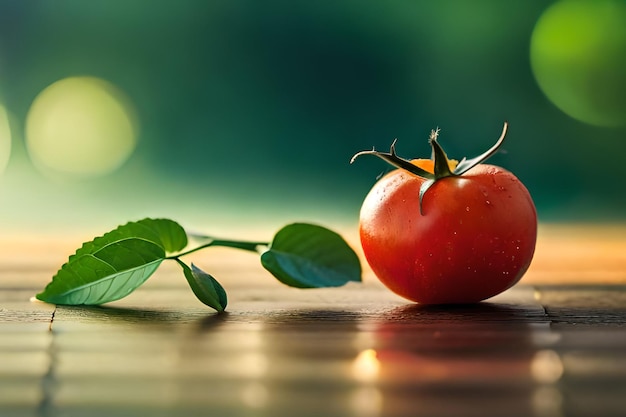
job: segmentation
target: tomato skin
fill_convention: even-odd
[[[425,179],[401,169],[391,171],[377,182],[365,198],[360,214],[360,238],[366,260],[379,280],[397,294],[410,300],[426,304],[475,303],[498,294],[517,283],[529,267],[534,253],[537,233],[537,216],[535,206],[527,189],[513,174],[496,166],[481,163],[462,175],[438,179],[423,196],[421,215],[419,204],[419,190]]]

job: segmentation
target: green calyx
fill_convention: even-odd
[[[450,165],[450,161],[445,152],[437,140],[440,129],[432,130],[429,138],[429,142],[432,148],[432,157],[434,168],[433,173],[423,169],[414,164],[409,160],[397,156],[395,149],[396,139],[391,145],[389,152],[379,152],[374,149],[366,151],[359,152],[352,157],[350,163],[352,163],[359,157],[365,155],[374,155],[384,160],[395,167],[403,169],[413,174],[426,179],[420,187],[419,200],[420,214],[423,214],[422,207],[423,197],[433,184],[442,178],[460,176],[479,164],[485,161],[497,152],[504,140],[509,123],[505,122],[500,136],[496,143],[484,153],[476,157],[469,159],[464,158],[452,169]]]

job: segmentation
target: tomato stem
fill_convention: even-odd
[[[435,180],[446,177],[455,175],[450,169],[449,160],[445,152],[437,140],[438,133],[439,129],[435,130],[437,131],[432,131],[430,137],[429,142],[432,148],[433,154],[432,158],[434,161],[434,172]]]
[[[506,135],[508,127],[508,123],[504,121],[503,129],[499,138],[497,142],[488,150],[484,153],[476,157],[469,160],[463,158],[459,163],[454,170],[454,175],[461,175],[463,174],[475,166],[483,162],[496,153],[502,144]]]
[[[373,149],[369,151],[363,151],[359,152],[353,156],[350,162],[351,164],[359,157],[365,155],[374,155],[384,160],[395,167],[400,168],[423,178],[434,179],[435,175],[415,165],[408,160],[398,157],[395,150],[395,145],[398,139],[395,139],[391,144],[389,152],[380,152]]]
[[[429,138],[429,142],[432,148],[432,157],[434,168],[434,173],[431,173],[419,167],[408,160],[397,156],[395,149],[397,138],[392,142],[389,152],[380,152],[375,150],[359,152],[352,157],[350,163],[352,163],[359,157],[363,155],[374,155],[384,160],[392,165],[405,170],[413,174],[426,179],[421,185],[419,193],[419,204],[420,214],[423,214],[422,204],[424,196],[430,187],[438,180],[448,177],[453,177],[462,175],[477,165],[483,162],[496,153],[502,144],[506,135],[508,123],[504,122],[503,130],[498,140],[492,147],[482,154],[474,158],[470,159],[463,158],[452,171],[450,168],[450,162],[445,152],[437,140],[440,130],[439,128],[432,130]]]

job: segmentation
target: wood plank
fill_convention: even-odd
[[[218,250],[192,258],[218,277],[229,292],[230,302],[227,314],[215,314],[196,300],[175,265],[166,266],[144,286],[123,300],[101,307],[57,307],[28,301],[76,245],[71,241],[54,246],[55,238],[31,244],[26,240],[0,255],[0,415],[15,416],[170,416],[174,415],[267,416],[501,416],[623,415],[623,394],[626,390],[626,287],[623,283],[625,246],[622,229],[553,226],[542,228],[536,261],[521,285],[476,306],[432,307],[414,305],[385,290],[366,268],[364,284],[335,289],[298,290],[285,287],[267,275],[254,256]],[[27,252],[11,257],[16,249]]]
[[[624,327],[626,331],[626,285],[551,285],[537,286],[539,296],[538,301],[544,305],[547,313],[553,325],[558,327],[593,325]]]
[[[417,306],[403,301],[377,286],[370,285],[351,289],[317,290],[310,293],[284,288],[285,293],[264,287],[239,292],[229,314],[213,315],[182,289],[150,287],[115,305],[94,308],[58,307],[49,342],[43,339],[35,343],[25,338],[0,346],[0,356],[7,357],[22,345],[30,345],[33,352],[48,351],[50,361],[48,371],[33,373],[42,379],[28,379],[28,370],[21,370],[21,397],[0,398],[0,409],[26,413],[35,401],[50,415],[144,415],[148,412],[154,415],[201,415],[209,409],[220,415],[352,415],[454,415],[465,410],[464,415],[527,415],[574,414],[592,404],[606,415],[619,415],[617,388],[624,388],[624,369],[614,364],[623,362],[624,334],[607,342],[595,327],[588,328],[583,338],[554,328],[540,303],[543,294],[530,287],[520,286],[482,305],[451,308]],[[595,298],[583,295],[587,288],[571,288],[569,298],[576,296],[586,298],[590,306]],[[17,377],[0,376],[0,387],[10,385]],[[582,395],[588,401],[579,404]]]
[[[197,415],[209,408],[220,415],[289,415],[297,411],[301,415],[378,415],[388,408],[395,414],[413,411],[414,390],[429,390],[440,386],[443,404],[450,400],[444,388],[452,387],[468,399],[494,388],[503,389],[508,400],[526,401],[533,380],[527,366],[530,351],[529,332],[544,321],[543,309],[534,301],[532,289],[522,287],[499,297],[489,304],[452,309],[420,308],[405,302],[376,285],[349,289],[302,291],[268,289],[264,287],[242,291],[227,314],[215,315],[191,299],[185,291],[156,288],[138,292],[135,297],[105,308],[58,307],[53,326],[54,359],[49,372],[56,388],[47,394],[51,409],[79,412],[93,408],[126,413],[135,407],[156,412],[175,409],[188,415]],[[504,355],[492,353],[507,347],[512,350]],[[432,402],[430,393],[424,392],[424,399]],[[502,399],[500,411],[506,406]]]

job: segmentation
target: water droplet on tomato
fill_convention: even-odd
[[[466,206],[466,211],[469,212],[470,211],[470,207],[468,206]]]
[[[489,205],[491,204],[489,200],[486,200],[486,204]]]

